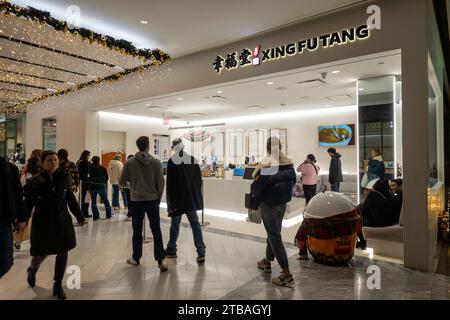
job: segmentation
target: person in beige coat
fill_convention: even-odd
[[[123,163],[121,161],[121,155],[117,154],[109,163],[107,171],[108,171],[108,175],[113,189],[112,204],[113,210],[119,210],[119,182],[123,167]],[[121,190],[124,206],[128,208],[128,201],[125,190]]]

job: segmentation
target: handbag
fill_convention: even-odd
[[[246,209],[250,209],[254,210],[258,209],[258,205],[259,207],[258,201],[254,194],[248,193],[246,194],[245,195],[245,207]]]
[[[256,209],[248,209],[248,216],[247,221],[250,222],[260,224],[262,220],[261,216],[261,212],[260,208]]]

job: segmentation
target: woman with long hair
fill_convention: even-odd
[[[302,182],[304,193],[306,200],[305,209],[311,199],[316,195],[317,189],[317,185],[319,174],[320,167],[316,165],[316,157],[312,154],[308,154],[305,161],[297,168],[297,171],[301,173]]]
[[[66,299],[66,295],[63,289],[62,284],[68,258],[68,252],[76,246],[76,240],[74,226],[68,208],[82,226],[85,220],[78,206],[77,201],[72,191],[70,177],[62,170],[58,168],[58,158],[56,153],[52,151],[43,151],[41,158],[41,165],[42,171],[30,178],[24,188],[25,202],[27,216],[29,217],[34,208],[32,222],[31,241],[31,247],[30,251],[32,258],[30,266],[27,270],[28,275],[27,280],[30,287],[34,287],[36,282],[36,274],[40,266],[48,255],[56,255],[53,295],[61,299]]]

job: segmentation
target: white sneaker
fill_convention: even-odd
[[[168,269],[168,267],[165,261],[163,259],[162,261],[158,263],[158,266],[161,272],[167,271]]]
[[[137,262],[132,258],[128,258],[130,259],[127,259],[127,263],[133,266],[138,266],[141,264]]]

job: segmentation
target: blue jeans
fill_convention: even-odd
[[[142,233],[145,214],[147,214],[154,241],[154,259],[159,262],[164,258],[164,251],[162,235],[160,225],[160,215],[159,208],[160,200],[155,200],[153,201],[139,201],[137,202],[133,201],[132,223],[133,233],[132,239],[133,253],[133,259],[139,263],[142,256]]]
[[[119,194],[120,188],[119,190],[119,185],[112,185],[113,191],[112,203],[113,207],[119,207]],[[127,196],[125,191],[122,191],[121,194],[122,194],[123,202],[125,207],[128,207],[128,201]]]
[[[330,183],[331,191],[338,192],[339,192],[340,186],[340,182],[335,182],[337,183]]]
[[[271,207],[267,205],[262,201],[260,205],[261,213],[261,217],[265,228],[267,233],[266,260],[271,262],[276,258],[281,268],[288,268],[288,261],[287,254],[281,237],[282,223],[283,219],[287,206],[288,205],[284,204],[279,206]]]
[[[9,271],[13,264],[13,233],[11,225],[0,225],[0,279]]]
[[[206,247],[203,241],[202,229],[200,224],[198,220],[198,216],[196,211],[190,211],[185,213],[188,219],[193,233],[194,243],[196,247],[198,256],[202,257],[205,256],[205,249]],[[169,254],[176,254],[177,250],[177,245],[176,243],[178,239],[179,235],[180,226],[182,215],[181,215],[171,217],[170,238],[167,246],[167,250]]]
[[[111,207],[109,201],[107,197],[106,188],[102,188],[104,189],[96,190],[91,190],[91,199],[92,205],[93,219],[98,221],[99,217],[99,211],[97,205],[97,195],[99,195],[105,205],[106,215],[107,218],[111,218]]]

